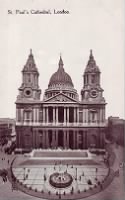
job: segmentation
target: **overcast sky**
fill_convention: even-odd
[[[40,73],[39,82],[40,87],[42,90],[42,94],[41,99],[42,99],[44,91],[47,87],[51,76],[58,68],[59,56],[61,52],[63,58],[65,71],[70,74],[75,87],[79,94],[83,86],[83,80],[82,76],[86,66],[89,56],[90,49],[93,49],[93,53],[97,64],[101,71],[101,84],[104,91],[104,96],[107,102],[106,111],[106,117],[111,116],[118,116],[124,119],[124,51],[123,47],[124,43],[123,4],[123,0],[28,0],[24,1],[16,0],[0,0],[0,32],[1,36],[0,49],[0,117],[8,117],[15,118],[16,109],[14,103],[18,94],[18,89],[21,85],[22,78],[21,71],[28,57],[30,48],[32,48],[36,64]],[[30,10],[50,10],[52,14],[15,14],[15,10],[26,11],[30,12]],[[70,12],[70,14],[65,14],[61,15],[53,13],[53,9],[58,10],[64,9]],[[12,10],[13,14],[8,14],[8,10]]]

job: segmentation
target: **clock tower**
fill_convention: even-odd
[[[81,100],[82,102],[97,103],[105,103],[105,100],[103,96],[103,90],[100,85],[100,75],[101,73],[98,66],[97,67],[96,62],[93,55],[92,50],[90,50],[90,53],[89,60],[85,69],[83,77],[83,87],[81,91]]]
[[[23,70],[22,71],[22,84],[20,88],[19,89],[19,94],[17,98],[18,99],[35,100],[39,100],[40,98],[41,90],[39,88],[38,81],[39,73],[35,63],[33,53],[32,55],[32,50],[30,50],[30,53],[26,63],[24,66]]]
[[[104,98],[103,95],[103,89],[101,88],[100,81],[100,75],[101,73],[99,68],[97,65],[93,55],[92,50],[90,50],[90,54],[88,62],[84,72],[83,79],[83,87],[81,91],[81,103],[86,107],[88,115],[87,115],[88,117],[87,121],[90,123],[97,123],[98,125],[98,126],[105,122],[105,107],[106,103]]]

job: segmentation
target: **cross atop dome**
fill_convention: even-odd
[[[88,58],[93,59],[94,59],[93,54],[93,52],[91,48],[90,50],[90,57]]]
[[[59,66],[59,68],[63,68],[63,64],[64,66],[63,61],[61,55],[61,53],[60,53]]]

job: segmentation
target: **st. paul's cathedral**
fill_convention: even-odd
[[[19,94],[16,101],[16,124],[17,144],[17,148],[25,149],[30,150],[36,148],[49,149],[47,148],[55,149],[59,148],[64,149],[77,149],[100,148],[104,148],[105,142],[104,140],[106,131],[105,107],[106,103],[103,94],[103,90],[100,84],[100,78],[101,73],[99,68],[97,65],[91,49],[89,59],[85,68],[83,76],[83,85],[81,85],[81,98],[79,99],[77,91],[74,87],[73,81],[70,76],[65,70],[63,61],[60,55],[57,71],[53,73],[49,80],[48,87],[45,91],[42,100],[41,97],[41,89],[39,85],[39,74],[38,69],[35,63],[34,56],[31,50],[26,63],[22,71],[22,84],[19,89]]]

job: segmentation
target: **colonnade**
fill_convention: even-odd
[[[70,121],[70,108],[74,109],[73,110],[72,115],[73,113],[73,121],[71,122],[79,122],[79,111],[78,107],[62,107],[64,110],[63,123],[69,123]],[[52,120],[53,118],[52,122],[58,124],[59,122],[59,107],[51,107],[52,109],[53,115]],[[43,107],[43,123],[49,123],[49,107]]]
[[[84,108],[80,109],[79,106],[61,106],[57,105],[59,106],[43,106],[42,109],[39,107],[34,107],[34,108],[27,111],[27,109],[18,108],[16,111],[16,121],[18,124],[29,123],[33,124],[31,123],[41,123],[45,124],[50,123],[55,124],[62,123],[66,124],[67,123],[93,123],[93,122],[98,124],[99,123],[105,122],[105,108],[98,108],[91,112],[91,109],[87,108]],[[52,116],[50,121],[50,115],[49,111],[50,107],[52,112],[51,111]],[[60,108],[63,110],[63,114],[59,112]],[[62,121],[59,120],[60,117],[62,117]],[[94,113],[94,117],[93,117],[92,112]],[[93,119],[94,118],[94,121]]]
[[[34,148],[38,148],[49,149],[47,148],[55,149],[61,147],[59,148],[66,149],[87,149],[90,145],[91,142],[90,137],[93,135],[88,132],[89,131],[83,130],[79,131],[78,129],[70,130],[66,129],[62,130],[57,129],[50,130],[45,129],[41,130],[35,130],[34,132],[34,136],[33,143]],[[104,133],[102,132],[96,132],[95,136],[96,138],[95,143],[95,147],[102,148],[104,147]]]

